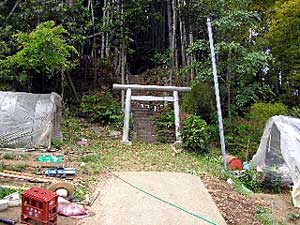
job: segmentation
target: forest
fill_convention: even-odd
[[[214,91],[206,19],[211,18],[213,27],[221,101],[224,119],[227,148],[234,153],[241,154],[241,158],[247,158],[241,150],[255,151],[265,122],[270,116],[280,114],[299,116],[300,56],[300,0],[283,1],[279,0],[215,0],[138,0],[134,1],[104,0],[49,0],[45,1],[35,0],[3,0],[0,4],[0,91],[21,91],[37,93],[56,92],[62,96],[66,107],[77,105],[83,113],[93,113],[90,105],[106,101],[111,108],[107,116],[89,115],[95,120],[114,121],[120,114],[116,102],[120,102],[115,92],[116,101],[111,95],[112,83],[128,83],[133,74],[146,77],[145,84],[192,86],[192,92],[183,96],[182,105],[183,112],[200,116],[209,126],[211,143],[218,140]]]

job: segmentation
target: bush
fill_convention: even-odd
[[[122,113],[121,108],[118,102],[113,98],[111,93],[99,94],[98,92],[97,94],[89,95],[84,96],[81,101],[80,108],[80,112],[92,122],[99,122],[104,125],[113,124],[119,126],[121,125],[122,121]]]
[[[258,123],[258,126],[263,127],[270,117],[277,115],[287,115],[288,113],[288,107],[281,103],[255,103],[251,108],[249,113],[248,116],[250,119]]]
[[[232,122],[232,126],[230,127],[226,126],[226,123],[224,123],[225,127],[225,139],[226,147],[227,151],[243,160],[250,160],[256,152],[258,148],[263,131],[265,125],[269,118],[275,115],[288,115],[288,108],[284,104],[280,103],[255,103],[251,108],[250,112],[247,114],[247,118],[235,118]]]
[[[164,129],[175,129],[175,125],[174,123],[175,119],[174,112],[173,110],[171,111],[167,111],[162,113],[154,118],[155,123],[155,127],[159,130]]]
[[[249,120],[241,118],[236,118],[231,122],[233,122],[231,130],[225,126],[225,139],[226,147],[227,151],[243,160],[250,160],[257,150],[263,130],[259,127],[258,127],[256,122]]]
[[[189,117],[183,122],[183,125],[181,131],[181,135],[183,143],[183,147],[188,150],[191,150],[197,152],[207,152],[208,148],[207,144],[208,140],[208,128],[206,122],[198,116],[194,115]]]
[[[154,118],[155,129],[158,135],[158,141],[163,143],[167,143],[171,142],[175,140],[175,125],[174,121],[175,121],[174,111],[173,110],[169,111],[163,112]]]
[[[289,112],[289,115],[296,118],[300,118],[300,108],[298,107],[292,107]]]
[[[192,91],[183,95],[182,107],[183,111],[192,114],[199,115],[206,120],[209,119],[211,111],[213,111],[212,109],[211,102],[212,100],[209,94],[209,89],[207,85],[202,83],[198,83],[192,87]]]
[[[262,179],[261,174],[254,169],[255,168],[250,168],[250,169],[245,171],[240,178],[240,181],[248,188],[254,192],[259,192],[261,190],[262,184]]]

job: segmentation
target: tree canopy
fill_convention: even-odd
[[[242,0],[218,1],[202,0],[168,0],[162,1],[148,0],[130,1],[108,0],[99,1],[89,0],[12,1],[5,0],[0,3],[0,43],[1,77],[16,89],[22,89],[22,84],[16,85],[8,78],[12,77],[17,81],[29,81],[34,75],[47,77],[32,83],[34,91],[44,91],[39,88],[60,92],[61,87],[57,84],[60,78],[57,74],[68,71],[70,78],[67,87],[73,79],[74,87],[81,94],[91,89],[104,88],[112,81],[126,82],[131,74],[138,75],[152,70],[161,69],[161,76],[166,84],[195,85],[200,82],[206,85],[209,91],[213,87],[210,62],[206,18],[211,16],[217,53],[218,70],[223,103],[228,114],[246,112],[253,103],[260,101],[281,101],[291,106],[299,104],[299,63],[300,9],[298,0],[281,1],[281,0],[250,1]],[[47,78],[51,87],[38,84]]]

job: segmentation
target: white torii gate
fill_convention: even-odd
[[[129,145],[132,143],[128,140],[129,134],[129,126],[131,106],[131,101],[166,101],[173,102],[174,104],[175,127],[176,141],[175,143],[181,143],[179,128],[180,128],[180,118],[179,101],[178,92],[190,92],[192,88],[188,87],[165,86],[151,85],[126,84],[113,84],[113,90],[126,90],[125,108],[124,112],[125,114],[124,119],[123,134],[121,143]],[[131,93],[132,90],[149,91],[158,91],[173,92],[173,96],[164,97],[156,96],[132,96]]]

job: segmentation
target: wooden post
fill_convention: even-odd
[[[179,128],[180,130],[180,115],[179,104],[178,91],[174,91],[173,93],[174,103],[174,108],[175,124],[175,128],[176,142],[174,143],[181,143],[180,133]]]
[[[124,118],[123,136],[122,139],[121,143],[129,145],[131,145],[131,142],[129,140],[129,128],[131,104],[131,90],[129,87],[126,92],[125,108],[124,113],[125,113]]]

